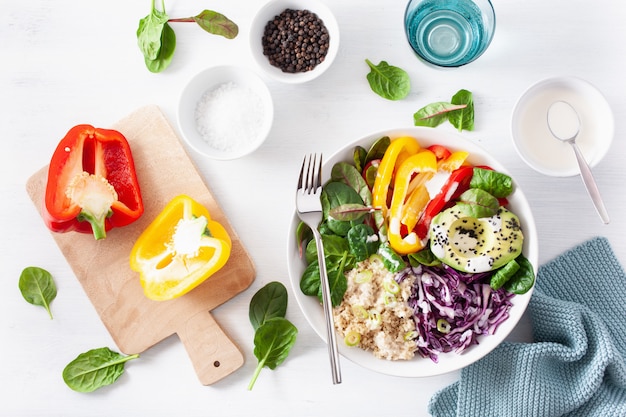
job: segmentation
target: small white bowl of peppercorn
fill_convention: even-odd
[[[250,35],[251,52],[257,64],[266,74],[279,81],[287,83],[302,83],[315,79],[328,69],[336,56],[339,45],[339,30],[337,22],[331,10],[324,4],[316,0],[271,0],[258,11],[251,24]]]

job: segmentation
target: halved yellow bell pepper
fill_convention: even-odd
[[[424,246],[413,229],[418,220],[419,216],[430,199],[425,184],[437,171],[437,160],[435,154],[428,150],[422,150],[404,161],[396,172],[393,195],[389,212],[389,227],[388,234],[390,246],[398,253],[403,255],[421,250]],[[411,182],[415,183],[414,188],[407,200],[407,196]],[[417,180],[413,179],[417,173]]]
[[[388,192],[396,166],[398,166],[399,156],[402,152],[403,156],[401,159],[406,160],[404,154],[412,155],[417,153],[420,148],[419,144],[415,138],[406,136],[393,139],[385,152],[378,169],[372,191],[373,203],[373,207],[381,210],[386,217],[387,205],[387,198]]]
[[[172,299],[187,293],[223,267],[229,258],[231,250],[231,238],[221,224],[212,220],[207,209],[189,196],[179,195],[171,200],[163,210],[138,238],[130,253],[130,268],[140,273],[140,282],[147,297],[159,301]]]

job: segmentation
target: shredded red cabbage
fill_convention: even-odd
[[[414,318],[418,335],[417,340],[417,352],[424,357],[428,357],[436,363],[440,353],[453,351],[461,353],[470,346],[478,343],[477,336],[494,334],[498,326],[509,317],[509,311],[512,304],[510,300],[514,295],[502,289],[492,290],[486,278],[492,273],[473,274],[457,271],[446,265],[435,267],[422,266],[406,269],[396,279],[401,282],[410,273],[416,277],[408,304],[414,311]],[[446,324],[445,329],[439,329],[437,324],[442,318]]]

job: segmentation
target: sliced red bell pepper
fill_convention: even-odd
[[[447,159],[451,154],[451,151],[443,145],[435,144],[427,147],[427,149],[434,153],[438,161]]]
[[[125,226],[137,220],[143,213],[144,209],[131,150],[126,138],[119,131],[95,128],[89,125],[77,125],[71,129],[59,143],[53,154],[49,167],[43,210],[43,218],[49,229],[55,232],[77,231],[84,233],[93,233],[96,239],[102,239],[111,228]]]
[[[462,193],[468,189],[473,173],[473,166],[462,166],[453,171],[450,175],[440,191],[427,205],[422,214],[415,228],[415,231],[419,239],[425,239],[428,234],[431,222],[434,217],[445,208],[448,203],[458,198]]]

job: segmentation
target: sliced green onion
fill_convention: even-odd
[[[418,335],[417,331],[409,331],[404,334],[404,340],[407,341],[413,340],[417,338],[418,336]]]
[[[379,327],[382,322],[382,318],[380,312],[376,310],[370,310],[368,313],[369,328],[374,329],[378,327]]]
[[[437,330],[441,333],[446,334],[450,332],[451,328],[451,327],[450,323],[446,320],[442,318],[440,318],[437,322]]]
[[[351,308],[353,314],[357,317],[361,319],[366,319],[370,316],[369,315],[366,309],[361,305],[353,305]]]
[[[360,333],[359,333],[355,331],[351,331],[346,334],[346,335],[344,339],[344,343],[348,346],[352,347],[356,346],[360,343],[361,337]]]
[[[398,283],[394,280],[393,279],[389,279],[389,280],[384,281],[383,286],[387,292],[388,292],[392,294],[396,294],[400,291],[400,287]]]
[[[355,282],[359,284],[360,284],[371,281],[371,280],[373,276],[373,272],[370,270],[364,270],[359,272],[358,272],[355,277]]]
[[[371,254],[369,258],[370,263],[376,263],[378,262],[382,264],[383,262],[383,261],[382,257],[378,254]]]
[[[389,306],[394,304],[397,301],[395,295],[390,293],[386,293],[384,297],[384,301],[385,305]]]

